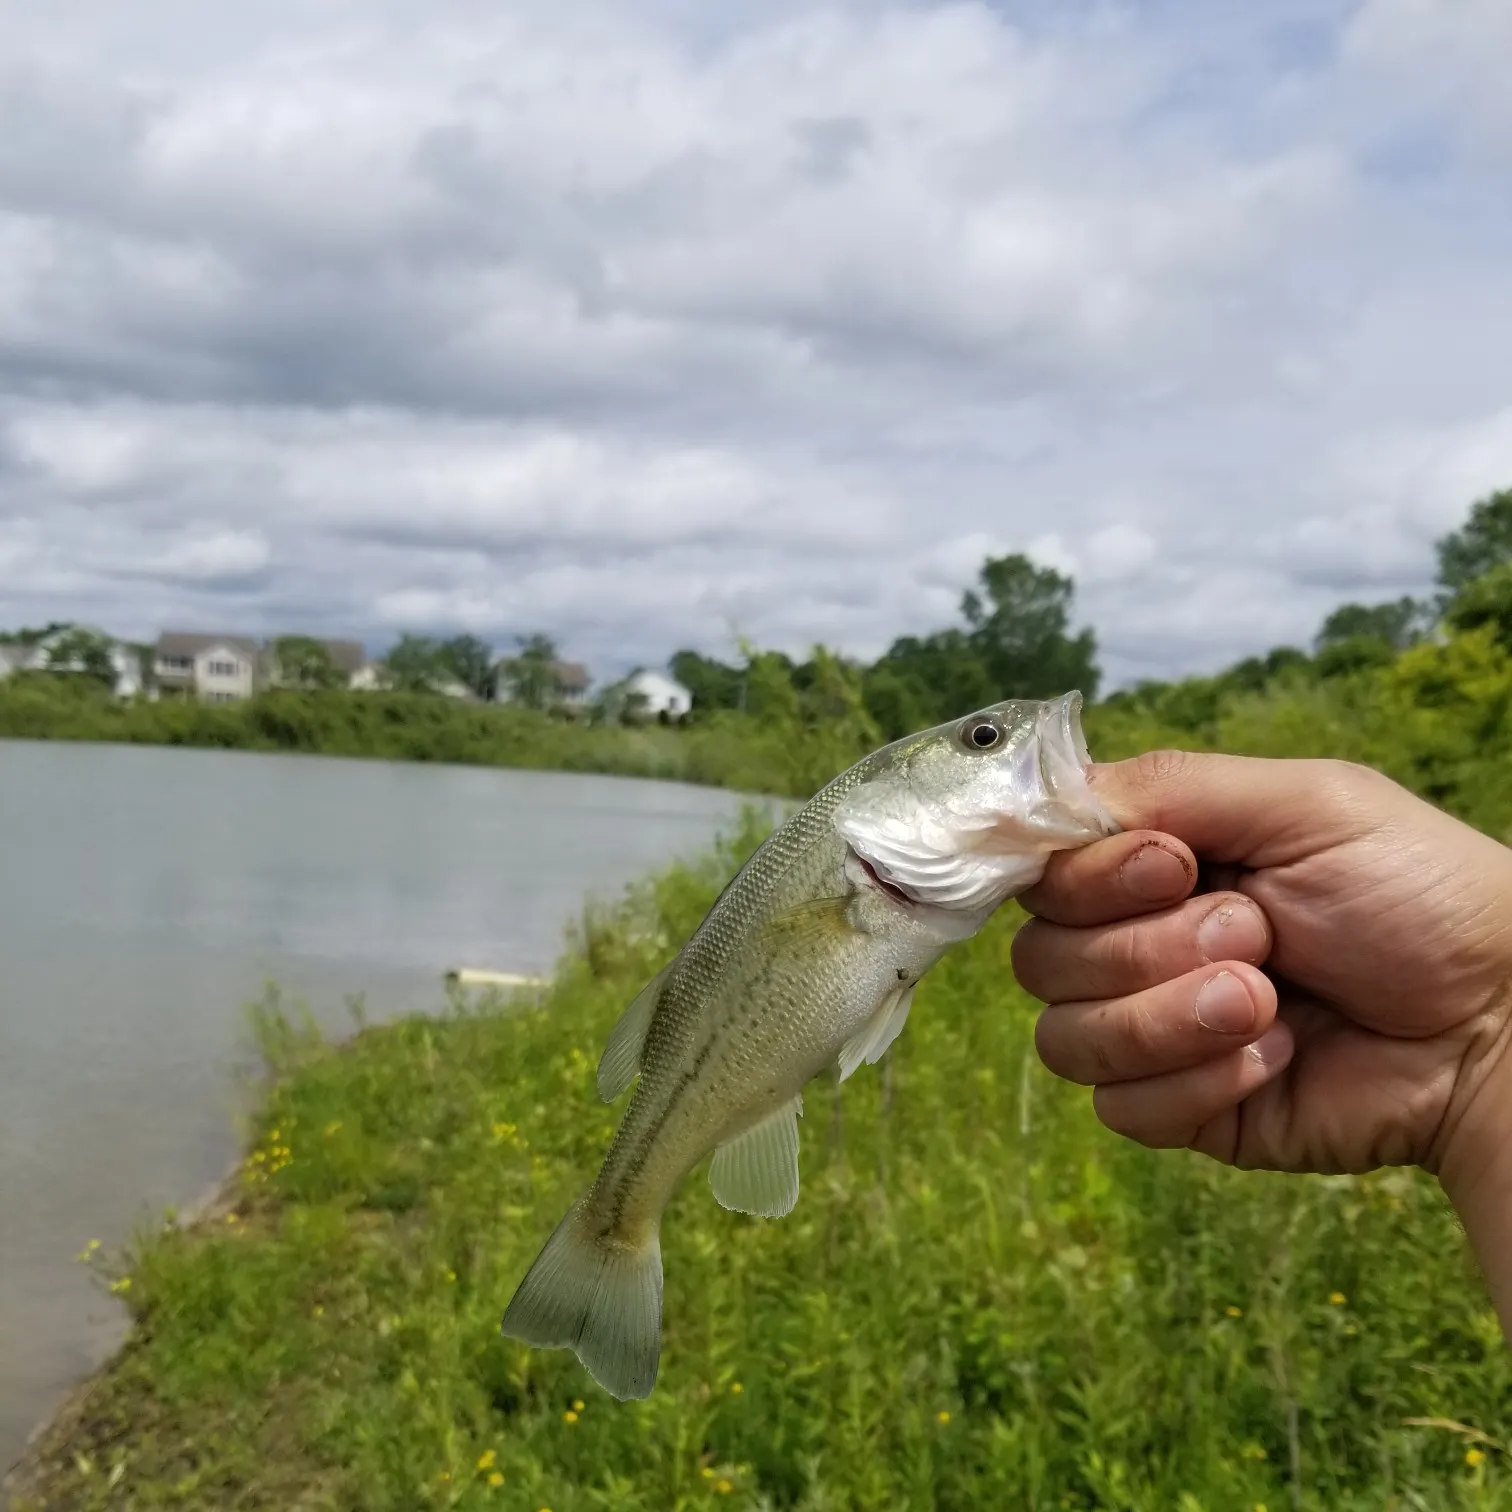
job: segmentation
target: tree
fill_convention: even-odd
[[[1364,638],[1381,642],[1392,651],[1404,650],[1419,638],[1420,628],[1428,610],[1412,597],[1403,597],[1397,600],[1370,605],[1347,603],[1338,607],[1326,618],[1315,639],[1315,647],[1319,650],[1357,638]]]
[[[61,630],[47,651],[45,665],[49,671],[82,674],[108,687],[114,687],[117,673],[110,640],[99,632],[80,626],[73,626]]]
[[[554,664],[557,660],[557,651],[552,639],[540,632],[524,637],[516,637],[520,649],[517,655],[500,661],[497,669],[500,680],[510,693],[512,700],[528,708],[546,711],[554,701],[556,690]]]
[[[327,690],[342,686],[345,680],[341,672],[333,662],[329,649],[319,641],[311,637],[294,635],[281,637],[274,641],[274,654],[280,679],[288,685],[305,690]]]
[[[1444,620],[1453,630],[1463,633],[1489,626],[1503,647],[1512,650],[1512,561],[1505,561],[1461,586],[1445,605]]]
[[[1473,504],[1467,521],[1460,529],[1445,536],[1436,543],[1438,559],[1438,582],[1445,591],[1445,600],[1474,580],[1512,557],[1512,488],[1491,493]]]
[[[402,635],[385,659],[393,685],[400,690],[414,692],[435,692],[440,682],[450,675],[440,642],[434,638],[406,633]]]
[[[704,656],[694,650],[684,649],[674,653],[669,662],[670,671],[676,679],[690,690],[693,710],[704,713],[719,709],[735,709],[741,706],[744,673],[741,669]]]
[[[950,719],[997,700],[992,676],[967,632],[948,628],[923,637],[900,637],[867,672],[863,686],[867,705],[888,738],[895,738]]]
[[[497,676],[492,649],[477,637],[465,634],[448,639],[439,646],[439,654],[448,669],[457,680],[472,690],[481,699],[488,700],[496,696]]]
[[[1068,634],[1074,582],[1052,568],[1038,567],[1020,553],[986,560],[979,575],[979,587],[967,591],[962,600],[962,612],[968,624],[970,643],[990,676],[996,698],[1045,698],[1076,688],[1091,702],[1100,680],[1094,631],[1086,628],[1074,637]]]

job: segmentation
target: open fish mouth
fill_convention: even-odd
[[[1060,699],[1047,704],[1037,721],[1038,763],[1040,778],[1046,792],[1051,798],[1072,807],[1089,820],[1092,827],[1107,835],[1118,833],[1120,827],[1095,796],[1088,782],[1088,773],[1092,760],[1081,724],[1082,696],[1073,690]]]

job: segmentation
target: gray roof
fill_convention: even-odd
[[[164,632],[157,640],[155,650],[158,657],[193,657],[209,649],[221,647],[241,652],[253,660],[258,656],[258,643],[253,639],[245,636],[174,632]]]
[[[364,646],[360,641],[342,639],[322,639],[319,643],[326,649],[335,667],[349,677],[368,663]]]
[[[558,660],[551,663],[551,672],[558,687],[567,690],[582,690],[587,688],[591,679],[587,668],[581,664]]]

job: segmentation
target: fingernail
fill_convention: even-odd
[[[1183,894],[1189,881],[1187,869],[1179,857],[1155,842],[1148,842],[1122,864],[1119,875],[1127,891],[1137,900],[1152,902],[1175,899]]]
[[[1265,1034],[1245,1048],[1245,1052],[1253,1057],[1267,1070],[1275,1070],[1285,1065],[1291,1059],[1294,1049],[1293,1037],[1285,1025],[1279,1023],[1273,1025]]]
[[[1246,987],[1231,972],[1220,972],[1203,984],[1196,998],[1196,1015],[1200,1024],[1211,1031],[1228,1034],[1243,1033],[1252,1030],[1255,1020],[1255,1009]]]
[[[1207,961],[1239,960],[1258,963],[1266,947],[1267,939],[1265,926],[1257,910],[1246,904],[1225,903],[1211,910],[1200,923],[1197,932],[1197,943]]]

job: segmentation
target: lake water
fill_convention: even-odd
[[[236,1158],[240,1069],[250,1066],[240,1008],[272,977],[334,1027],[349,1024],[346,995],[363,992],[371,1017],[441,1004],[443,971],[462,964],[525,973],[548,971],[587,893],[613,898],[626,882],[676,855],[693,855],[736,819],[742,800],[726,792],[615,778],[196,751],[0,741],[0,1474],[65,1389],[99,1362],[121,1337],[122,1312],[72,1258],[89,1239],[120,1243],[136,1223],[200,1198]]]

